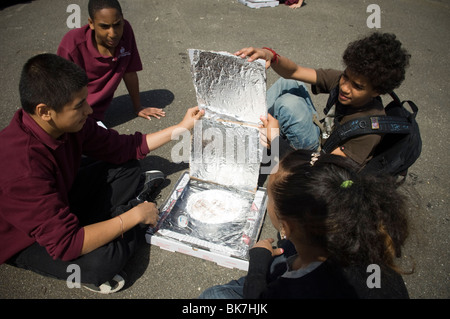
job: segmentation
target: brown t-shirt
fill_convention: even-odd
[[[383,134],[367,134],[361,136],[355,137],[347,141],[341,145],[339,147],[346,156],[352,159],[362,166],[364,166],[372,157],[375,148],[380,142]],[[336,102],[335,111],[339,123],[342,124],[348,121],[361,117],[366,116],[385,115],[384,107],[381,101],[377,99],[374,99],[367,104],[357,109],[342,105],[339,101]],[[340,76],[344,73],[341,71],[330,69],[316,69],[317,81],[315,85],[312,85],[312,91],[314,94],[325,93],[329,93],[334,88],[339,85]]]

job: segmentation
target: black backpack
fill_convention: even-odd
[[[384,174],[406,177],[408,169],[420,156],[422,147],[422,142],[418,125],[416,121],[416,117],[418,109],[415,103],[411,101],[400,101],[399,97],[393,92],[389,94],[393,100],[385,108],[386,116],[368,116],[349,121],[336,127],[326,141],[322,148],[322,152],[329,153],[350,138],[361,135],[374,133],[384,135],[380,143],[376,147],[372,158],[364,167],[362,171],[367,173]],[[335,94],[331,94],[324,112],[326,115],[333,104],[334,104]],[[404,106],[405,103],[409,105],[412,113],[407,110]]]

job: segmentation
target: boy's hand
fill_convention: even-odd
[[[262,117],[259,119],[263,122],[262,123],[259,127],[260,135],[260,141],[263,146],[267,148],[271,148],[271,143],[278,135],[279,137],[279,124],[278,120],[274,118],[271,114],[268,114],[267,119],[266,117]]]
[[[263,49],[258,48],[248,47],[249,48],[244,48],[233,54],[242,58],[248,57],[248,62],[252,62],[260,58],[266,60],[266,69],[270,68],[272,57],[273,59],[273,54],[271,51]]]
[[[151,117],[156,117],[154,118],[160,119],[161,117],[165,117],[165,113],[162,109],[158,108],[149,107],[147,108],[143,108],[138,112],[137,113],[138,116],[146,119],[151,120]]]
[[[270,251],[271,252],[273,257],[278,256],[284,253],[284,250],[281,248],[275,248],[275,250],[272,246],[273,241],[274,243],[274,239],[272,238],[267,238],[269,239],[264,239],[257,242],[252,248],[258,248],[256,247],[263,248],[264,248]]]
[[[141,224],[149,225],[153,227],[155,227],[156,226],[159,219],[159,211],[157,208],[155,203],[144,201],[146,202],[140,204],[133,208],[137,210],[137,211],[140,216]]]
[[[180,126],[188,130],[192,129],[194,126],[195,121],[201,119],[203,116],[205,112],[204,110],[200,110],[198,106],[187,109],[184,119],[180,122]]]

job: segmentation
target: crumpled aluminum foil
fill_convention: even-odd
[[[256,191],[263,151],[261,144],[259,142],[259,131],[257,127],[238,124],[234,122],[217,121],[212,119],[204,118],[200,121],[197,121],[194,128],[194,136],[191,143],[190,172],[191,176],[198,179],[215,183],[226,186],[253,192]]]
[[[205,51],[194,49],[188,49],[191,62],[191,73],[196,91],[197,101],[200,108],[205,108],[206,112],[206,117],[215,117],[256,124],[260,121],[260,116],[267,116],[266,93],[266,78],[265,61],[260,59],[253,62],[249,62],[245,59],[238,57],[226,52]]]
[[[262,155],[262,148],[259,142],[259,131],[257,126],[261,115],[267,115],[266,96],[266,80],[265,61],[261,60],[251,62],[226,52],[218,52],[189,49],[189,54],[191,61],[191,72],[199,106],[205,109],[206,113],[202,120],[197,122],[194,128],[194,135],[191,146],[190,169],[191,176],[198,179],[252,192],[256,191]]]

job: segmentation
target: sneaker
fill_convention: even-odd
[[[124,287],[125,283],[125,281],[124,277],[126,277],[124,273],[122,271],[120,274],[116,274],[112,279],[104,283],[99,286],[95,286],[94,284],[83,284],[83,287],[90,291],[95,292],[102,294],[111,294],[116,292],[120,290]]]
[[[155,170],[151,170],[153,171],[148,171],[143,174],[145,179],[143,189],[137,197],[138,200],[152,202],[155,200],[157,193],[161,188],[162,185],[165,180],[165,175],[161,171]]]

